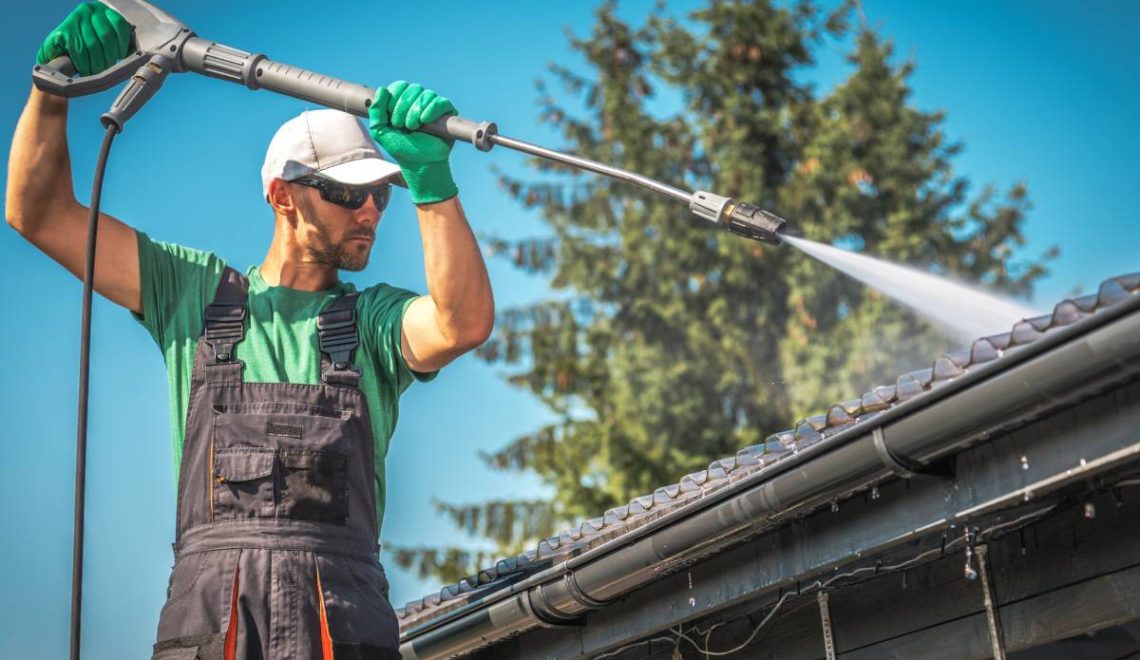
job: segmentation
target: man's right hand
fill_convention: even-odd
[[[131,27],[118,12],[99,2],[87,2],[79,5],[45,39],[36,56],[36,64],[43,65],[62,55],[67,55],[73,62],[78,73],[82,76],[99,74],[113,65],[128,54],[132,34]]]

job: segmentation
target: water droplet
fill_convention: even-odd
[[[696,603],[695,598],[691,596],[688,600],[688,602],[690,607],[695,607]]]
[[[1030,490],[1028,490],[1024,492],[1023,496],[1023,500],[1024,502],[1028,502],[1032,500],[1034,496],[1033,492]]]
[[[1087,461],[1085,458],[1081,458],[1079,462],[1079,464],[1081,467],[1085,467],[1087,465]]]
[[[832,513],[837,513],[839,510],[839,504],[837,500],[833,500],[830,505],[830,509]]]
[[[880,497],[880,491],[877,485],[873,486],[870,495],[872,500],[878,500]]]
[[[1028,471],[1029,467],[1028,459],[1026,455],[1022,455],[1020,459],[1021,467],[1022,471]]]
[[[1094,504],[1090,502],[1084,504],[1083,514],[1086,519],[1090,519],[1095,518],[1096,514],[1096,510]]]
[[[964,576],[969,580],[975,580],[979,575],[973,565],[973,550],[971,546],[967,545],[965,552],[965,559]]]

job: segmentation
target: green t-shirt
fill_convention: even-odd
[[[144,232],[137,233],[143,315],[135,315],[162,350],[168,373],[175,481],[178,481],[194,357],[206,306],[212,301],[226,264],[212,253],[150,239]],[[352,284],[341,282],[328,290],[313,292],[266,285],[255,265],[244,273],[249,280],[248,312],[249,322],[245,338],[236,347],[234,356],[244,362],[243,379],[247,382],[283,382],[311,384],[320,383],[320,357],[316,329],[316,315],[339,296],[356,290]],[[356,305],[361,342],[354,355],[355,364],[362,369],[360,386],[368,405],[375,444],[375,480],[379,529],[385,510],[385,458],[398,415],[398,398],[414,380],[429,381],[436,373],[415,373],[408,368],[401,351],[402,314],[417,294],[380,283],[361,291]]]

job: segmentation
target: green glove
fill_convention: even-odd
[[[395,81],[386,88],[378,89],[369,110],[370,130],[373,137],[396,162],[400,167],[414,204],[427,204],[443,201],[456,196],[459,192],[452,176],[448,159],[453,142],[417,130],[422,126],[449,114],[458,114],[455,108],[449,100],[417,84],[410,84],[405,81]]]
[[[128,54],[132,33],[131,27],[119,13],[98,2],[87,2],[77,6],[45,39],[36,55],[36,63],[42,65],[62,55],[69,56],[81,77],[97,74],[111,67]]]

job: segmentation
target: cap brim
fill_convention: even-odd
[[[316,171],[322,176],[349,185],[359,185],[388,180],[398,185],[406,187],[399,166],[394,163],[377,158],[363,158],[339,164]]]

